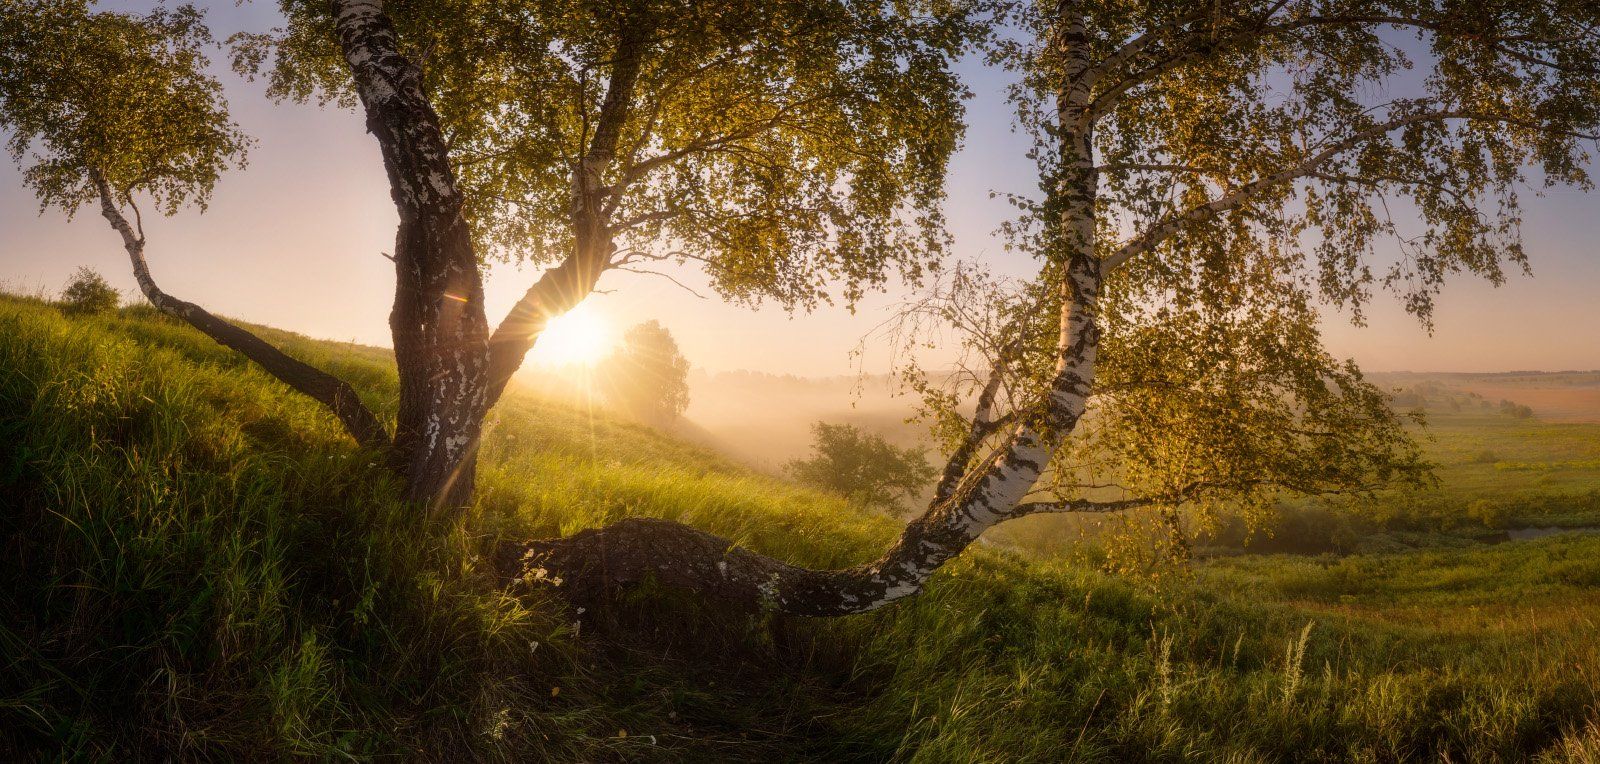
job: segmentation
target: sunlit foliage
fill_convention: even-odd
[[[897,271],[914,277],[932,262],[945,243],[940,206],[947,160],[959,141],[962,88],[948,64],[973,31],[960,2],[746,2],[520,0],[516,2],[398,0],[383,7],[398,27],[401,49],[422,71],[426,91],[438,111],[480,251],[485,256],[552,264],[576,254],[606,260],[618,268],[667,259],[700,262],[723,295],[746,300],[772,298],[786,306],[809,306],[826,297],[826,282],[839,279],[849,300]],[[238,67],[267,75],[275,97],[354,104],[354,95],[322,2],[285,1],[288,26],[272,34],[236,38]]]
[[[189,203],[204,207],[221,172],[243,163],[249,141],[230,120],[218,81],[205,72],[207,48],[214,44],[199,11],[187,4],[142,15],[93,10],[83,0],[8,0],[0,6],[0,125],[6,129],[10,153],[43,205],[60,207],[71,214],[98,194],[91,176],[97,172],[120,195],[147,194],[161,212],[171,214]]]
[[[1600,6],[1581,2],[1472,4],[1443,1],[1243,0],[1219,3],[1000,3],[1005,25],[990,52],[1021,77],[1011,94],[1036,141],[1041,193],[1012,196],[1021,213],[1006,229],[1013,248],[1035,255],[1042,265],[1038,279],[1018,283],[988,276],[980,266],[958,270],[909,312],[902,336],[914,343],[951,328],[964,337],[968,355],[957,374],[927,373],[912,362],[904,375],[925,396],[925,413],[953,447],[971,429],[965,407],[996,366],[1005,374],[1000,400],[1012,419],[1039,417],[1060,344],[1061,271],[1078,242],[1063,228],[1070,206],[1089,200],[1097,232],[1088,253],[1108,271],[1100,303],[1099,359],[1089,415],[1059,451],[1040,491],[1058,496],[1140,496],[1202,508],[1221,501],[1259,510],[1283,493],[1355,492],[1426,480],[1426,465],[1379,389],[1322,347],[1318,324],[1325,306],[1346,309],[1357,323],[1377,288],[1391,289],[1425,323],[1444,280],[1457,273],[1477,274],[1495,283],[1529,263],[1519,235],[1520,191],[1528,185],[1592,188],[1586,162],[1600,125]],[[1092,144],[1093,170],[1068,165],[1062,141],[1086,134]],[[1069,60],[1067,35],[1085,34],[1089,60]],[[1072,88],[1088,88],[1082,109],[1061,108]]]

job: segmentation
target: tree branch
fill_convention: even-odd
[[[594,133],[573,174],[572,226],[577,246],[558,266],[546,270],[515,304],[489,338],[488,406],[498,401],[512,377],[551,319],[568,311],[593,292],[601,274],[610,266],[612,229],[606,219],[609,209],[604,197],[620,198],[623,182],[612,188],[604,185],[604,177],[615,156],[618,141],[630,111],[649,35],[636,18],[623,20],[606,92],[595,126]]]
[[[348,434],[364,447],[387,451],[391,444],[387,429],[363,403],[348,383],[287,355],[250,332],[214,315],[194,304],[174,298],[161,290],[152,279],[144,254],[145,238],[136,232],[118,208],[108,184],[99,171],[91,171],[91,178],[100,198],[102,215],[120,235],[131,260],[135,277],[143,293],[152,305],[164,313],[179,318],[221,344],[241,353],[270,374],[293,389],[321,403],[340,420]]]
[[[1359,131],[1312,154],[1301,161],[1282,170],[1247,183],[1230,193],[1166,218],[1132,239],[1106,258],[1103,265],[1108,269],[1118,267],[1129,259],[1152,249],[1169,239],[1186,225],[1243,206],[1261,192],[1277,185],[1316,173],[1318,169],[1339,154],[1372,139],[1409,125],[1423,122],[1459,119],[1499,122],[1539,130],[1541,125],[1534,122],[1474,111],[1451,110],[1417,114],[1394,119]],[[1560,131],[1565,134],[1592,139],[1600,136]]]
[[[720,135],[698,138],[679,148],[642,159],[623,170],[619,186],[627,185],[643,177],[655,169],[694,154],[717,149],[742,140],[752,138],[783,123],[795,111],[836,94],[829,93],[816,96],[782,106],[771,116]]]
[[[1240,44],[1267,37],[1319,26],[1350,26],[1373,25],[1407,26],[1444,34],[1470,35],[1455,33],[1437,21],[1393,15],[1356,15],[1308,16],[1277,24],[1264,24],[1282,4],[1261,17],[1261,23],[1219,41],[1208,38],[1198,46],[1189,46],[1126,76],[1095,97],[1086,119],[1092,121],[1114,109],[1127,92],[1179,67],[1211,54],[1217,46]],[[1471,37],[1476,41],[1524,63],[1563,71],[1600,75],[1600,66],[1585,68],[1561,64],[1509,47],[1507,43],[1551,44],[1582,39],[1590,29],[1585,32],[1566,37],[1542,39],[1523,36],[1489,37]],[[1095,80],[1100,80],[1112,69],[1137,58],[1154,40],[1154,35],[1147,34],[1135,39],[1105,59],[1096,69]],[[1196,19],[1188,17],[1163,27],[1160,31],[1177,28]]]
[[[492,406],[502,396],[511,378],[521,366],[525,357],[552,319],[572,309],[593,291],[598,279],[598,272],[592,277],[586,277],[587,265],[574,253],[556,266],[545,271],[511,309],[490,337],[489,391],[487,401]]]
[[[998,359],[979,396],[968,433],[948,459],[935,490],[934,502],[947,501],[967,472],[972,457],[983,440],[993,433],[996,427],[992,417],[996,399],[1004,379],[1004,368]]]
[[[1109,514],[1164,503],[1162,499],[1150,498],[1109,501],[1098,501],[1083,499],[1036,501],[1020,503],[1015,512],[1019,516],[1030,514],[1061,513]]]
[[[617,266],[614,270],[618,270],[643,275],[656,276],[667,280],[689,294],[703,300],[708,298],[705,295],[688,286],[669,274],[658,271],[642,269],[632,268],[624,266]]]

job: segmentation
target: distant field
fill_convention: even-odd
[[[1477,501],[1503,505],[1501,521],[1510,526],[1600,526],[1600,372],[1498,374],[1382,373],[1371,375],[1375,383],[1394,392],[1397,409],[1424,411],[1427,425],[1414,429],[1428,459],[1436,465],[1437,487],[1385,494],[1354,507],[1354,529],[1343,533],[1372,539],[1366,547],[1352,541],[1344,550],[1471,544],[1498,539],[1499,528],[1488,528],[1469,508]],[[906,445],[925,444],[926,430],[905,420],[912,410],[912,400],[893,396],[887,379],[806,379],[747,373],[696,376],[688,415],[692,422],[680,434],[766,472],[780,474],[783,463],[804,453],[810,446],[809,424],[817,420],[851,423]],[[1075,556],[1097,540],[1109,520],[1100,517],[1046,516],[1027,518],[992,530],[984,537],[990,543],[1042,557]],[[1286,541],[1302,517],[1290,517],[1265,550],[1326,551],[1330,539],[1304,543]],[[1312,500],[1291,500],[1286,507],[1291,514],[1321,505]],[[1531,416],[1520,416],[1506,404],[1529,407]],[[1332,534],[1335,528],[1313,528],[1312,536]]]
[[[1600,373],[1567,372],[1546,374],[1470,375],[1377,375],[1377,381],[1395,386],[1397,408],[1421,409],[1426,417],[1426,427],[1418,429],[1427,457],[1437,465],[1439,487],[1425,494],[1463,501],[1474,499],[1509,500],[1572,496],[1600,490]],[[1517,412],[1522,405],[1532,410]]]
[[[1209,552],[1238,547],[1257,552],[1376,552],[1475,546],[1505,540],[1507,527],[1600,527],[1600,404],[1580,405],[1587,395],[1600,397],[1600,373],[1496,375],[1416,374],[1375,374],[1376,383],[1396,391],[1396,409],[1423,411],[1426,425],[1413,428],[1427,459],[1435,465],[1436,485],[1427,488],[1383,491],[1376,496],[1334,503],[1319,499],[1285,499],[1282,515],[1270,526],[1249,530],[1237,523],[1225,523],[1216,536],[1203,534],[1198,544]],[[1040,515],[998,527],[985,536],[992,542],[1039,557],[1081,557],[1101,539],[1107,527],[1121,528],[1121,518]],[[1548,417],[1527,401],[1561,400],[1568,406],[1566,418]],[[1532,412],[1518,412],[1516,406],[1530,406]]]
[[[1509,400],[1532,407],[1535,417],[1547,422],[1600,423],[1600,372],[1553,372],[1547,373],[1474,374],[1426,374],[1410,373],[1373,375],[1376,380],[1406,387],[1421,381],[1434,381],[1462,393],[1474,393],[1489,401]]]
[[[1437,463],[1441,492],[1458,496],[1497,497],[1531,492],[1566,493],[1600,490],[1600,424],[1512,419],[1493,415],[1464,415],[1432,411],[1425,432],[1427,455]]]

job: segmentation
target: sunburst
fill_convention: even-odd
[[[594,366],[611,350],[614,341],[608,321],[586,301],[569,312],[553,319],[539,336],[530,355],[532,362],[548,366]]]

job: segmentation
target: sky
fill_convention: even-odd
[[[396,222],[376,143],[355,111],[270,102],[263,83],[247,83],[226,70],[220,55],[214,57],[236,122],[258,141],[247,168],[224,177],[207,212],[185,211],[170,219],[146,220],[149,265],[163,290],[221,314],[326,338],[388,346],[387,316],[393,292],[393,265],[379,253],[392,250]],[[1325,323],[1327,345],[1339,357],[1352,357],[1370,371],[1487,371],[1600,369],[1600,196],[1558,188],[1541,197],[1525,189],[1524,237],[1534,275],[1515,275],[1498,290],[1476,279],[1456,279],[1439,299],[1431,335],[1386,295],[1376,298],[1363,329],[1332,310]],[[687,267],[669,274],[707,297],[696,297],[664,277],[610,272],[581,309],[591,320],[589,336],[602,343],[635,323],[655,318],[669,328],[692,365],[711,371],[741,369],[806,376],[886,372],[890,359],[880,343],[867,342],[865,355],[852,355],[909,293],[898,284],[848,310],[841,305],[791,315],[772,305],[755,310],[718,301],[697,271]],[[971,91],[965,145],[952,161],[946,205],[956,258],[985,260],[1002,273],[1024,277],[1034,268],[1026,256],[1004,252],[995,230],[1013,211],[990,192],[1030,193],[1037,188],[1035,169],[1026,156],[1031,139],[1012,130],[1012,110],[1004,98],[1007,76],[969,58],[957,67]],[[118,235],[91,209],[70,220],[56,209],[42,213],[13,165],[0,165],[0,289],[56,294],[80,265],[96,269],[131,297],[137,293]],[[236,31],[263,31],[279,23],[274,3],[210,3],[208,19],[219,40]],[[538,276],[538,267],[493,266],[485,278],[488,315],[496,321]]]

